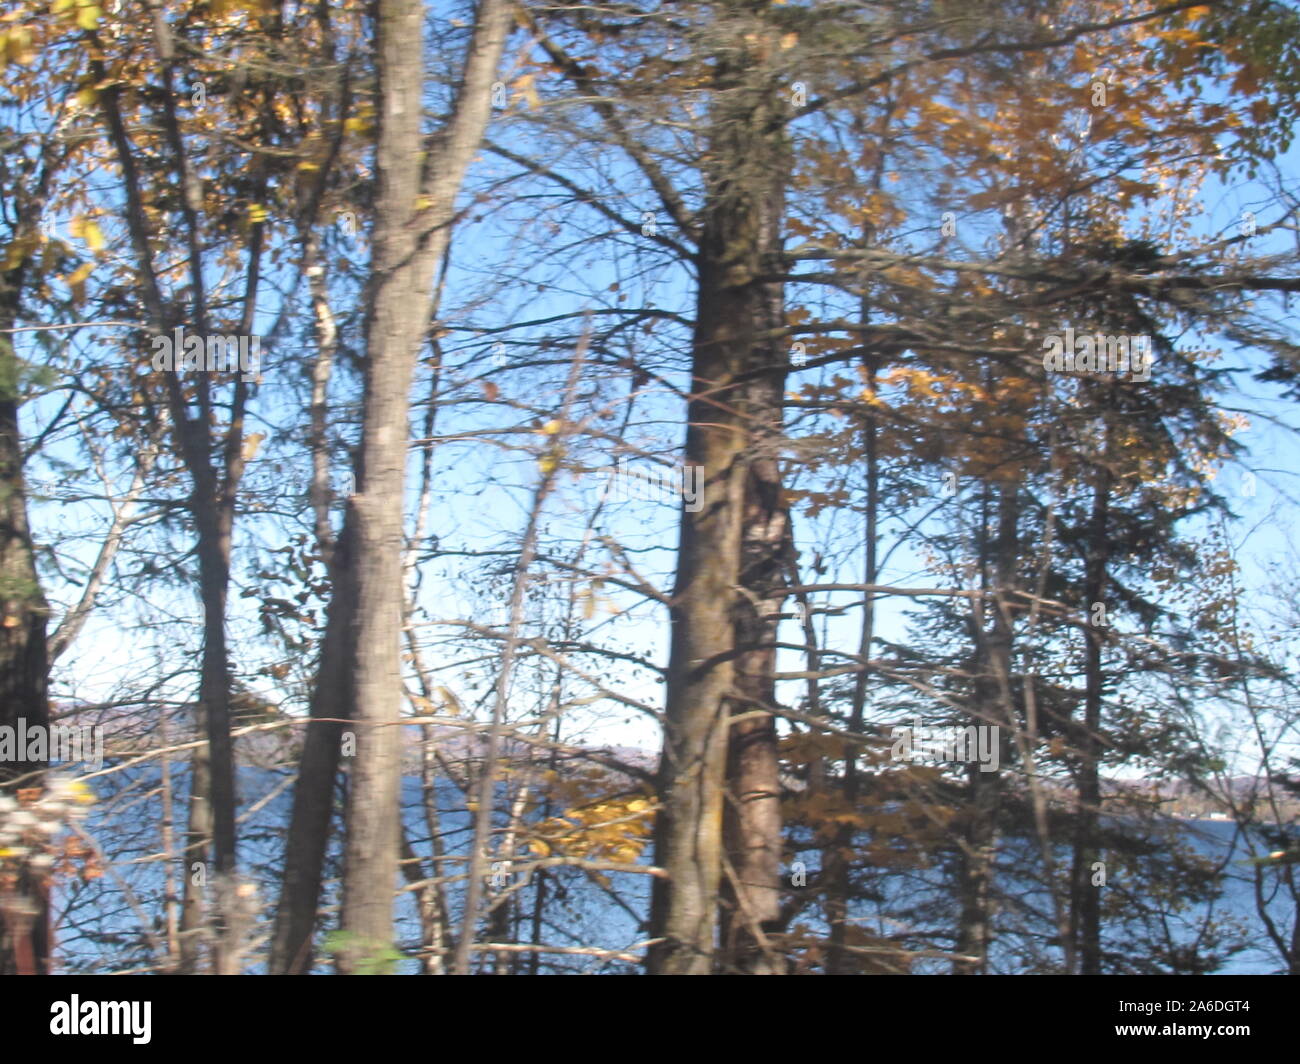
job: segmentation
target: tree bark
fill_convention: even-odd
[[[379,0],[377,8],[379,127],[376,157],[377,190],[371,280],[366,324],[367,358],[357,493],[348,512],[355,525],[355,641],[352,659],[357,748],[348,795],[342,923],[346,937],[338,961],[343,972],[375,972],[384,968],[375,958],[391,948],[393,899],[398,866],[401,683],[399,649],[403,607],[402,561],[405,470],[409,437],[408,402],[414,364],[426,332],[432,305],[432,277],[446,247],[456,193],[487,123],[491,106],[490,88],[509,27],[509,7],[505,0],[482,0],[453,117],[431,145],[422,131],[424,5],[418,0]]]
[[[271,974],[305,974],[311,971],[314,956],[313,939],[334,805],[334,790],[341,758],[341,738],[352,715],[351,671],[348,666],[353,656],[352,621],[355,615],[355,582],[352,570],[351,519],[347,519],[329,560],[332,589],[325,630],[294,793],[279,902],[277,906],[268,967]]]
[[[740,589],[735,622],[736,659],[733,716],[728,738],[727,797],[724,818],[725,846],[734,880],[724,882],[722,918],[723,970],[752,974],[778,974],[781,965],[759,937],[781,930],[780,879],[783,844],[776,717],[759,709],[775,704],[776,640],[793,554],[790,512],[785,500],[779,466],[786,359],[784,347],[770,341],[754,352],[763,362],[764,374],[749,386],[745,412],[753,435],[742,520]],[[758,327],[766,332],[781,324],[781,287],[769,285]],[[772,231],[779,225],[781,186],[771,188],[767,214]]]
[[[230,733],[229,670],[225,626],[235,505],[244,468],[243,425],[249,386],[242,378],[234,383],[229,425],[214,461],[211,382],[201,373],[194,382],[199,416],[193,419],[179,366],[165,375],[173,438],[193,482],[188,506],[196,525],[200,596],[203,613],[203,642],[196,718],[207,743],[193,752],[189,812],[183,874],[181,970],[196,972],[202,945],[210,847],[213,876],[233,875],[236,865],[236,797],[233,742]],[[145,198],[136,158],[120,106],[121,88],[114,83],[99,96],[121,174],[127,222],[149,325],[155,336],[166,335],[182,316],[165,298],[154,262]],[[189,189],[192,177],[176,111],[176,95],[172,88],[176,54],[164,21],[155,21],[154,28],[163,80],[163,128],[178,186]],[[203,268],[203,243],[198,211],[188,197],[181,198],[192,301],[188,325],[207,337],[210,325]],[[263,231],[260,224],[251,226],[240,335],[250,336],[255,322]],[[224,918],[217,906],[215,972],[232,974],[235,955],[227,952]],[[90,65],[96,76],[110,83],[103,61],[95,58]]]
[[[1071,919],[1080,975],[1101,975],[1101,938],[1100,888],[1092,884],[1092,865],[1100,860],[1098,840],[1101,798],[1100,775],[1101,742],[1100,737],[1104,680],[1101,660],[1105,631],[1093,621],[1093,603],[1104,602],[1108,556],[1107,532],[1111,484],[1109,469],[1104,464],[1098,471],[1094,488],[1087,549],[1084,603],[1091,623],[1085,634],[1085,682],[1084,715],[1080,738],[1079,801],[1071,883]]]
[[[669,875],[653,885],[651,936],[664,940],[649,949],[646,968],[654,974],[707,974],[713,969],[723,847],[729,850],[741,893],[731,890],[728,955],[761,968],[752,928],[777,920],[781,844],[774,719],[766,714],[729,728],[730,715],[753,710],[752,698],[770,706],[776,617],[784,597],[778,556],[786,547],[789,519],[781,498],[775,451],[786,362],[768,332],[781,322],[781,288],[760,279],[778,247],[788,155],[777,114],[779,92],[741,56],[720,65],[706,176],[707,190],[697,261],[699,279],[684,463],[702,468],[703,500],[698,512],[683,510],[674,594],[664,743],[659,772],[660,811],[656,826],[656,861]],[[729,763],[733,801],[724,843],[723,813]],[[740,593],[742,577],[755,585]]]
[[[849,906],[852,889],[852,851],[857,829],[851,823],[833,828],[830,842],[823,850],[823,865],[827,881],[826,913],[829,926],[826,975],[848,974],[859,968],[852,953],[848,950]],[[878,419],[869,407],[863,418],[863,444],[866,469],[866,487],[864,545],[864,582],[870,586],[878,581],[878,518],[880,506],[879,431]],[[861,662],[854,680],[848,730],[856,734],[862,734],[871,673],[866,663],[870,657],[875,628],[874,596],[868,594],[865,599],[858,651]],[[858,766],[861,749],[854,744],[846,747],[843,783],[845,808],[855,810],[861,787]],[[866,366],[868,391],[875,393],[878,364],[869,358]]]
[[[708,974],[712,968],[722,847],[721,826],[727,741],[727,719],[724,703],[734,689],[733,606],[739,570],[739,551],[745,475],[743,427],[738,416],[736,379],[748,354],[746,286],[731,282],[722,258],[702,251],[700,262],[700,310],[693,343],[693,381],[684,461],[702,468],[702,507],[696,512],[683,510],[675,585],[671,609],[672,632],[667,681],[665,734],[658,779],[661,807],[656,821],[655,860],[670,878],[655,881],[652,897],[652,937],[664,939],[648,951],[648,970],[654,974]],[[715,231],[706,233],[706,242],[718,239]]]
[[[27,511],[19,417],[19,364],[9,334],[0,334],[0,726],[15,728],[22,719],[29,729],[49,726],[47,687],[48,665],[46,630],[49,610],[39,583]],[[43,885],[29,881],[24,874],[15,895],[0,898],[0,974],[49,974],[50,936],[48,895]],[[25,270],[24,264],[0,274],[0,328],[11,329],[15,325]],[[43,770],[48,764],[23,761],[16,764],[0,763],[0,784]],[[24,782],[27,787],[39,786],[39,775]]]
[[[985,974],[993,936],[993,886],[1003,786],[1003,767],[1010,745],[1007,740],[1012,705],[1009,683],[1013,633],[1003,594],[1014,588],[1019,512],[1018,484],[1005,480],[997,489],[997,530],[992,545],[993,578],[990,599],[995,610],[991,632],[983,631],[982,617],[972,617],[972,633],[980,663],[976,681],[973,725],[997,727],[996,740],[999,745],[999,770],[986,773],[981,765],[972,761],[968,768],[969,794],[958,874],[960,913],[953,974]],[[986,560],[983,569],[988,572],[989,550],[981,548]]]

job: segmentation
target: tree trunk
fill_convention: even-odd
[[[210,879],[233,875],[236,865],[236,794],[230,720],[229,671],[225,627],[235,503],[243,469],[243,422],[249,384],[241,379],[234,386],[229,423],[215,464],[210,382],[200,372],[194,382],[199,416],[189,417],[190,402],[179,364],[165,376],[174,439],[193,482],[189,508],[196,524],[200,594],[204,618],[197,716],[207,744],[193,753],[183,884],[181,970],[196,972],[204,933],[204,902]],[[190,322],[183,323],[165,298],[154,263],[149,219],[137,161],[120,106],[121,87],[114,84],[99,96],[121,172],[127,219],[149,325],[155,336],[166,335],[173,325],[186,324],[204,338],[210,333],[198,211],[186,197],[182,201],[192,303]],[[177,58],[169,35],[156,36],[165,86],[163,122],[177,184],[188,189],[192,178],[170,87]],[[262,227],[255,224],[250,232],[240,335],[249,336],[254,326],[262,240]],[[215,972],[228,975],[237,963],[236,954],[227,950],[224,916],[216,905]],[[101,59],[91,63],[95,76],[111,82]],[[234,897],[223,881],[212,896]]]
[[[311,290],[316,329],[317,355],[311,369],[312,389],[309,442],[312,458],[312,477],[308,496],[313,510],[315,543],[330,576],[331,591],[317,672],[318,680],[311,694],[308,725],[303,742],[286,844],[283,878],[275,916],[268,964],[271,974],[306,974],[314,962],[313,940],[323,869],[329,842],[344,723],[352,717],[352,698],[347,663],[351,660],[350,625],[355,609],[350,543],[342,536],[336,541],[330,521],[329,453],[326,439],[328,384],[337,350],[337,330],[328,300],[328,288],[317,235],[309,229],[304,238],[303,262]]]
[[[771,424],[760,430],[759,418],[778,418],[786,364],[768,332],[780,321],[780,288],[761,279],[777,245],[785,177],[785,144],[776,113],[778,90],[746,69],[746,55],[718,69],[706,199],[697,263],[699,282],[684,463],[702,468],[703,498],[699,511],[683,511],[674,595],[664,743],[659,772],[660,811],[656,827],[656,861],[669,875],[653,885],[651,936],[665,940],[649,950],[646,967],[655,974],[707,974],[712,970],[723,851],[723,805],[727,783],[729,716],[754,696],[769,704],[772,662],[768,651],[754,647],[770,641],[783,593],[767,588],[777,603],[746,597],[747,607],[737,608],[742,565],[755,561],[750,577],[758,583],[769,582],[773,536],[783,549],[789,521],[780,499],[775,450],[755,451],[754,440],[772,448]],[[761,924],[773,920],[779,880],[780,824],[775,773],[775,725],[770,715],[740,725],[731,757],[733,791],[738,795],[728,833],[746,903]],[[751,930],[739,928],[734,946],[752,963]],[[741,559],[746,528],[751,532],[752,558]],[[738,624],[750,650],[737,657]]]
[[[786,369],[785,346],[770,342],[756,350],[767,371],[750,386],[745,412],[753,432],[741,533],[741,568],[735,628],[736,651],[734,715],[742,717],[731,725],[728,740],[726,807],[724,813],[724,840],[731,871],[723,889],[722,965],[724,970],[753,974],[777,974],[780,966],[760,937],[780,930],[780,878],[783,841],[776,718],[770,713],[752,714],[775,703],[776,640],[793,550],[789,509],[784,500],[778,460]],[[776,329],[781,321],[781,287],[770,286],[759,328]],[[780,219],[778,185],[768,216],[774,223]]]
[[[696,512],[683,510],[675,587],[671,606],[672,634],[667,681],[665,734],[658,781],[661,805],[656,824],[656,864],[666,869],[669,879],[655,881],[652,898],[652,937],[665,939],[648,952],[648,970],[655,974],[708,974],[712,969],[717,898],[722,852],[721,828],[727,736],[724,702],[734,688],[733,605],[739,570],[739,550],[745,474],[743,428],[736,412],[736,377],[747,355],[748,302],[744,285],[729,284],[725,266],[703,251],[700,263],[700,309],[693,345],[693,382],[684,460],[703,469],[702,507]]]
[[[827,882],[826,910],[829,927],[826,975],[848,974],[860,968],[848,950],[849,904],[851,894],[852,850],[857,831],[853,824],[832,828],[830,844],[823,849],[823,865]],[[878,518],[880,506],[879,425],[874,412],[869,408],[863,419],[863,443],[866,471],[864,582],[870,585],[878,582]],[[875,627],[874,597],[869,594],[865,598],[858,650],[861,661],[854,680],[848,730],[856,734],[863,732],[867,696],[871,673],[866,664],[870,657]],[[855,811],[861,787],[858,766],[861,749],[854,743],[846,748],[843,783],[845,807]],[[875,359],[867,359],[867,390],[875,393],[878,367]],[[863,321],[868,320],[864,301]]]
[[[1101,859],[1098,841],[1101,802],[1100,773],[1101,746],[1100,737],[1104,677],[1102,669],[1102,648],[1105,635],[1092,616],[1094,603],[1104,602],[1108,553],[1107,532],[1111,483],[1108,469],[1103,465],[1098,471],[1093,498],[1087,553],[1084,603],[1091,625],[1086,631],[1084,719],[1080,737],[1079,804],[1073,860],[1071,890],[1071,920],[1080,975],[1101,975],[1100,908],[1101,889],[1092,884],[1092,866]]]
[[[483,0],[453,118],[432,145],[422,131],[424,5],[418,0],[379,0],[377,11],[379,126],[376,160],[377,189],[371,281],[366,327],[367,353],[358,485],[349,513],[355,525],[355,642],[352,663],[357,746],[348,795],[342,925],[346,937],[339,959],[342,972],[378,972],[387,966],[381,957],[391,949],[393,899],[398,867],[401,681],[399,643],[404,603],[402,573],[405,470],[409,438],[408,401],[414,365],[426,332],[432,305],[432,277],[446,247],[456,193],[488,120],[491,104],[490,88],[509,27],[509,6],[502,0]]]
[[[195,479],[193,510],[198,531],[199,580],[203,615],[203,639],[197,719],[207,743],[193,752],[182,921],[181,971],[193,974],[199,965],[205,900],[218,896],[208,885],[235,871],[236,844],[233,740],[230,735],[229,674],[225,625],[229,580],[233,507],[225,508],[214,497],[216,482],[206,459],[191,468]],[[227,969],[223,915],[218,907],[212,912],[217,925],[214,970],[219,974],[237,974]]]
[[[981,617],[973,617],[972,632],[981,664],[975,686],[974,726],[995,726],[999,750],[998,771],[985,772],[982,765],[972,762],[968,768],[969,795],[958,875],[961,910],[955,951],[961,956],[954,964],[954,974],[985,974],[993,936],[993,885],[1003,786],[1002,771],[1010,745],[1007,740],[1012,705],[1009,682],[1013,635],[1004,595],[1014,584],[1019,512],[1018,485],[1009,480],[998,487],[997,533],[991,548],[994,571],[991,600],[995,611],[991,632],[984,632]],[[983,547],[984,571],[988,571],[988,550]]]
[[[332,591],[320,657],[294,793],[279,902],[277,906],[268,967],[271,974],[307,974],[313,963],[313,937],[334,806],[334,792],[341,756],[341,738],[352,715],[351,675],[348,665],[353,656],[352,623],[355,616],[355,582],[351,560],[352,520],[348,518],[330,557]]]
[[[48,662],[46,632],[48,609],[39,583],[27,513],[19,419],[19,365],[9,335],[0,334],[0,726],[15,728],[22,719],[28,729],[49,726],[47,690]],[[50,934],[48,897],[44,888],[22,877],[15,895],[0,895],[0,974],[49,974]],[[24,270],[20,267],[0,275],[0,329],[14,327]],[[46,764],[21,761],[17,764],[0,763],[0,785],[46,768]],[[25,787],[39,786],[39,776],[24,780]]]

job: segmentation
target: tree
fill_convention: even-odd
[[[376,154],[376,207],[366,335],[367,359],[356,494],[350,500],[342,539],[354,548],[341,580],[355,582],[335,608],[353,611],[349,667],[354,719],[360,731],[348,792],[346,873],[341,928],[350,939],[339,961],[343,972],[374,971],[367,959],[391,944],[393,892],[397,868],[398,785],[401,771],[399,716],[402,689],[399,665],[399,635],[403,605],[401,572],[404,486],[408,444],[407,409],[413,367],[429,324],[434,270],[444,254],[459,185],[485,128],[491,108],[491,86],[509,27],[509,6],[502,0],[482,0],[453,114],[433,138],[423,130],[423,5],[417,0],[381,0],[376,26],[379,112]]]

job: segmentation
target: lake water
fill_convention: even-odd
[[[1215,971],[1226,974],[1263,974],[1279,970],[1278,956],[1267,947],[1241,839],[1233,823],[1213,821],[1169,821],[1149,832],[1140,874],[1112,860],[1107,865],[1109,900],[1117,908],[1107,922],[1106,946],[1120,956],[1144,935],[1163,936],[1168,945],[1194,944],[1207,916],[1241,925],[1251,945],[1226,959]],[[102,798],[87,820],[87,830],[115,855],[112,873],[92,881],[61,886],[55,908],[64,911],[56,936],[63,970],[96,972],[150,967],[161,960],[140,931],[142,914],[153,923],[155,941],[161,938],[162,868],[154,857],[161,852],[157,766],[143,766],[95,781]],[[649,876],[615,875],[609,879],[622,904],[579,869],[561,869],[549,877],[547,919],[541,940],[553,945],[582,945],[623,950],[648,936],[639,924],[648,908]],[[872,932],[920,949],[948,946],[956,910],[946,871],[937,866],[905,870],[865,870],[861,886],[872,896],[855,907],[854,918]],[[1048,893],[1042,889],[1039,850],[1024,840],[1011,840],[999,852],[999,887],[1002,893],[992,966],[1001,972],[1023,971],[1054,953],[1047,943],[1052,927]],[[240,792],[247,818],[240,824],[240,868],[258,883],[266,920],[275,899],[283,829],[290,813],[291,789],[271,795],[286,777],[267,771],[246,768],[240,772]],[[1151,914],[1149,893],[1127,894],[1173,866],[1177,843],[1224,868],[1221,898],[1190,905],[1181,912]],[[445,782],[438,787],[446,852],[453,858],[466,852],[471,827],[459,791]],[[403,786],[404,823],[420,854],[428,856],[418,779],[406,779]],[[578,957],[553,957],[544,962],[549,970],[628,973],[640,970],[631,964]],[[406,892],[398,903],[398,926],[402,947],[415,950],[419,940],[414,895]],[[1280,892],[1267,907],[1281,928],[1289,929],[1296,918],[1294,903]],[[339,862],[336,838],[325,905],[336,905]],[[917,973],[947,971],[947,961],[916,961]],[[810,931],[824,930],[814,910],[796,918]],[[459,907],[460,887],[447,888],[453,910]],[[532,887],[521,891],[526,911],[532,904]],[[520,939],[531,940],[531,925],[525,925]],[[817,869],[809,866],[807,880],[815,884]],[[1068,851],[1056,855],[1066,868]],[[177,817],[183,816],[183,802],[177,801]]]

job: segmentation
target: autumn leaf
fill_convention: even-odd
[[[67,276],[65,280],[71,290],[74,301],[79,302],[85,298],[85,281],[94,270],[94,263],[88,262],[78,267],[73,273]]]
[[[521,76],[515,83],[519,92],[527,101],[530,107],[536,109],[541,107],[541,101],[534,86],[536,75],[529,73]]]
[[[247,436],[244,442],[241,453],[244,462],[251,461],[256,454],[259,448],[261,443],[265,438],[265,434],[261,433],[252,433]]]
[[[104,234],[96,222],[88,218],[82,217],[77,217],[70,222],[68,227],[71,234],[85,241],[92,251],[100,251],[105,245]]]

